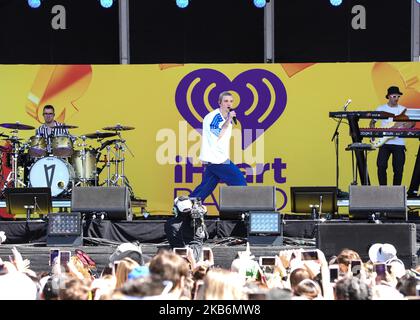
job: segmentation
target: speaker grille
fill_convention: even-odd
[[[221,186],[220,189],[219,198],[220,212],[226,212],[258,210],[276,211],[275,186]]]
[[[317,247],[324,252],[327,259],[335,255],[339,254],[341,250],[346,248],[358,252],[364,262],[369,261],[368,251],[371,245],[375,243],[389,243],[394,245],[397,251],[397,257],[401,259],[404,263],[406,268],[413,267],[417,263],[416,244],[416,225],[407,223],[383,223],[379,224],[371,223],[364,223],[345,222],[341,223],[322,223],[318,225]]]
[[[129,194],[126,187],[77,187],[73,189],[72,196],[72,211],[75,211],[85,213],[94,213],[105,212],[108,218],[114,220],[124,220],[131,219],[131,208]]]
[[[350,186],[349,201],[349,210],[350,218],[356,217],[360,214],[370,214],[378,212],[390,218],[406,218],[407,211],[406,200],[406,190],[405,186]]]

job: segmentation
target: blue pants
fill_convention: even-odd
[[[235,164],[234,165],[229,159],[227,162],[220,164],[207,164],[204,169],[203,179],[200,185],[196,187],[194,191],[190,195],[190,197],[199,197],[203,201],[211,194],[221,180],[230,186],[246,186],[247,184],[243,174]]]

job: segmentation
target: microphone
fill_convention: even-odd
[[[233,116],[232,119],[235,125],[237,124],[237,120],[236,116]],[[231,109],[231,108],[229,107],[228,109],[230,113]]]
[[[348,106],[352,101],[351,99],[348,99],[345,104],[344,107],[344,111],[346,111]]]

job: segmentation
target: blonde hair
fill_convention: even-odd
[[[211,269],[207,274],[204,279],[204,300],[240,300],[244,298],[243,284],[240,277],[237,273],[222,269]]]
[[[121,288],[128,279],[128,274],[136,267],[140,265],[137,262],[132,259],[128,257],[126,257],[119,261],[116,274],[116,289]]]
[[[221,103],[223,99],[224,96],[234,96],[228,91],[224,91],[219,94],[218,102]]]

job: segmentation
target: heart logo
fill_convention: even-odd
[[[276,121],[284,111],[287,103],[287,95],[286,90],[282,82],[276,75],[269,71],[262,69],[253,69],[240,73],[236,78],[231,81],[227,76],[217,70],[209,69],[198,69],[186,75],[180,82],[176,90],[175,97],[176,106],[182,116],[193,128],[201,130],[203,118],[210,112],[219,107],[218,100],[219,94],[223,91],[228,91],[236,93],[239,98],[239,102],[235,110],[238,122],[241,124],[242,144],[243,151],[250,145]]]

